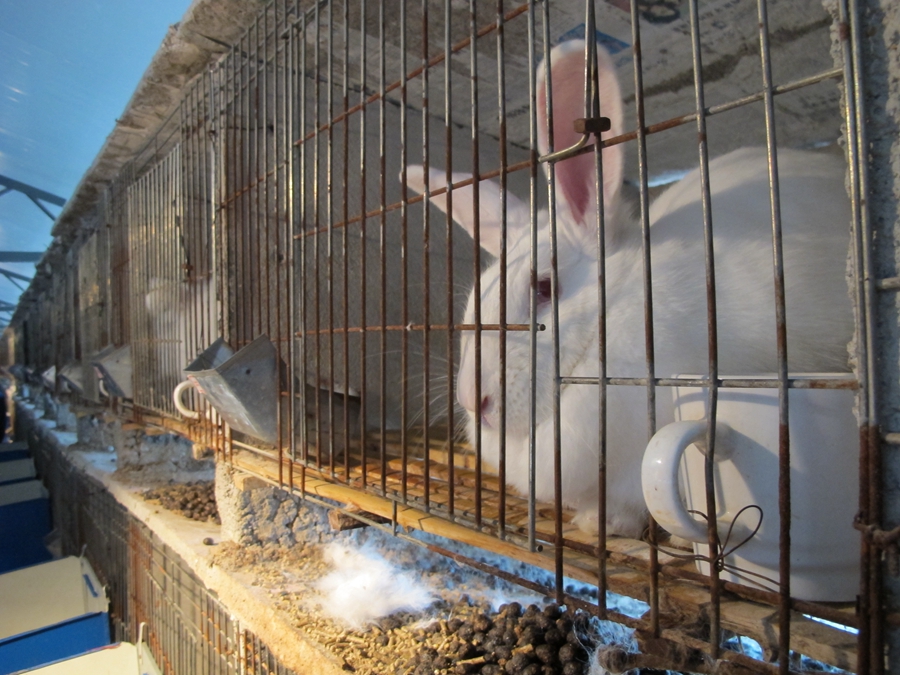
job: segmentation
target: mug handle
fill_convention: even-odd
[[[642,463],[642,489],[646,504],[651,514],[658,523],[672,534],[691,541],[703,543],[708,539],[706,523],[692,517],[682,501],[679,488],[678,472],[682,457],[686,449],[693,444],[705,453],[707,426],[707,420],[675,421],[665,426],[654,435],[647,446]],[[716,426],[716,461],[728,458],[727,445],[722,442],[728,430],[728,426],[719,421]]]
[[[173,402],[178,411],[185,417],[189,419],[198,419],[202,416],[200,413],[192,410],[185,405],[183,399],[183,395],[186,390],[194,386],[190,380],[184,380],[176,386],[173,392]]]

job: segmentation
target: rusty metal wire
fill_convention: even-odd
[[[703,30],[708,24],[701,2],[689,1],[677,44],[690,58],[679,80],[690,94],[681,108],[662,105],[646,35],[659,36],[643,2],[620,3],[622,26],[615,38],[602,32],[592,2],[583,6],[581,32],[624,45],[614,56],[626,90],[628,117],[616,137],[580,141],[565,154],[593,153],[602,193],[603,152],[619,146],[627,155],[641,241],[641,371],[609,372],[603,350],[595,375],[566,373],[561,345],[558,220],[566,217],[558,197],[554,150],[538,157],[538,119],[553,117],[552,95],[539,90],[538,65],[565,36],[554,33],[565,8],[548,2],[397,2],[277,0],[266,7],[227,55],[186,88],[182,104],[111,185],[106,198],[106,223],[48,284],[46,303],[33,305],[22,329],[23,360],[39,369],[90,356],[107,345],[132,345],[135,387],[134,410],[184,423],[191,438],[228,460],[247,452],[274,465],[272,479],[303,494],[314,480],[359,491],[521,547],[522,556],[547,552],[557,600],[573,602],[564,582],[577,554],[590,557],[600,594],[593,611],[605,617],[608,581],[607,500],[607,436],[601,435],[596,465],[587,468],[598,483],[599,535],[589,544],[573,535],[563,495],[563,440],[562,392],[570,387],[595,389],[600,419],[610,425],[608,398],[630,387],[643,391],[642,429],[649,439],[657,430],[657,406],[677,385],[703,387],[709,409],[706,513],[716,513],[713,454],[718,396],[733,388],[775,388],[780,395],[781,594],[752,596],[779,609],[779,671],[790,670],[792,622],[798,607],[832,617],[831,611],[790,597],[791,503],[788,392],[800,388],[853,389],[872,421],[874,364],[867,357],[871,302],[863,280],[870,235],[865,214],[864,130],[858,104],[859,35],[841,43],[843,61],[784,76],[773,45],[774,10],[760,0],[745,39],[754,64],[748,86],[724,96]],[[861,314],[854,342],[861,370],[856,378],[797,378],[789,371],[787,327],[776,134],[784,123],[777,104],[837,82],[846,92],[843,104],[832,99],[834,118],[847,127],[854,222],[853,281]],[[710,195],[710,161],[731,120],[744,131],[750,119],[768,154],[776,372],[760,379],[720,373],[713,207]],[[662,146],[681,147],[681,164],[700,167],[704,267],[706,373],[685,380],[660,371],[654,286],[653,177]],[[170,400],[187,364],[220,336],[237,351],[262,335],[269,336],[277,356],[275,443],[264,442],[223,425],[200,394],[191,393],[190,407],[201,412],[200,420],[185,423]],[[507,193],[523,195],[532,223],[546,205],[552,253],[547,271],[552,291],[545,323],[539,322],[537,292],[527,297],[527,321],[512,308],[509,252],[514,239]],[[511,458],[507,444],[510,350],[525,343],[530,411],[527,495],[507,489]],[[473,443],[461,438],[467,415],[456,406],[462,339],[472,344],[475,402],[487,406],[483,380],[497,371],[498,466],[485,467],[481,414],[472,415]],[[501,185],[496,318],[482,306],[483,236],[479,207],[494,179]],[[645,574],[650,608],[646,629],[658,639],[669,624],[660,594],[675,573],[660,561],[657,527],[650,521]],[[596,203],[598,343],[606,350],[608,336],[607,203]],[[708,579],[706,648],[713,659],[722,658],[722,593],[732,590],[715,563]],[[870,515],[861,527],[877,532],[878,449],[864,442],[861,499]],[[878,618],[866,623],[879,583],[863,579],[860,651],[871,652],[879,634]],[[553,417],[552,466],[538,466],[537,416]],[[597,74],[585,72],[585,120],[603,117]],[[418,195],[406,186],[410,164],[434,165],[439,176]],[[459,204],[474,211],[471,241],[457,231],[451,215]],[[554,472],[553,499],[541,504],[534,497],[539,471]],[[551,411],[537,409],[539,378],[552,377]],[[528,230],[533,288],[538,272],[537,226]],[[553,351],[548,373],[538,373],[538,345]],[[708,519],[709,549],[723,550],[715,520]],[[855,4],[840,2],[841,21],[855,27]],[[874,567],[876,555],[864,550],[864,570]],[[467,314],[464,293],[471,287],[476,299]],[[445,216],[428,205],[445,199]]]

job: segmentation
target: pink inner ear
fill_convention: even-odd
[[[554,152],[574,145],[582,136],[573,130],[573,121],[584,116],[584,66],[583,43],[578,43],[583,46],[557,56],[554,60],[552,85],[554,146]],[[577,222],[582,222],[594,197],[595,187],[594,153],[587,153],[556,163],[555,171],[557,186],[561,191],[569,211]],[[538,92],[538,110],[543,119],[546,108],[546,91],[541,81]]]
[[[577,157],[568,159],[557,163],[556,170],[557,181],[561,186],[571,214],[579,222],[583,222],[586,213],[591,203],[594,192],[593,188],[595,171],[593,171],[594,157],[593,153],[588,153]]]

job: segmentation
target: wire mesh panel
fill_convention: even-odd
[[[45,340],[44,354],[37,367],[41,373],[54,366],[57,372],[66,364],[75,359],[81,347],[81,337],[76,325],[76,311],[79,301],[79,288],[77,258],[73,251],[63,257],[63,267],[49,279],[48,297],[40,304],[39,311],[46,327],[45,335],[51,336],[49,343]]]
[[[222,249],[215,238],[222,232],[216,221],[215,200],[223,169],[214,101],[215,90],[212,84],[212,75],[207,74],[200,79],[183,101],[178,115],[182,169],[183,211],[180,215],[179,236],[184,258],[184,280],[181,313],[183,347],[186,358],[179,366],[182,370],[222,336],[222,276],[217,272]],[[221,434],[218,416],[203,397],[192,391],[187,403],[191,411],[192,435],[196,441],[210,447],[221,447]]]
[[[846,396],[809,403],[795,390],[854,390],[845,349],[854,332],[844,273],[851,221],[837,139],[843,118],[837,79],[847,64],[832,59],[829,15],[816,3],[739,5],[587,5],[578,1],[515,6],[429,2],[272,4],[226,58],[192,88],[180,111],[181,143],[129,188],[133,330],[141,405],[169,414],[168,394],[187,362],[217,336],[215,299],[221,299],[222,336],[238,351],[265,335],[273,344],[274,429],[261,434],[234,433],[232,445],[269,459],[277,449],[276,479],[303,491],[315,479],[351,486],[521,546],[522,555],[556,570],[556,595],[565,601],[564,575],[595,581],[603,591],[595,611],[628,622],[605,606],[606,589],[641,595],[651,609],[636,625],[659,636],[669,595],[663,579],[708,580],[711,608],[694,633],[719,657],[722,629],[738,630],[738,615],[722,615],[723,591],[779,606],[780,637],[766,646],[788,655],[790,635],[808,630],[796,609],[853,625],[853,615],[810,604],[799,574],[791,578],[791,502],[791,477],[806,442],[791,427],[812,438],[823,413],[801,424],[788,411],[823,405],[854,436]],[[701,421],[690,440],[706,445],[708,459],[699,461],[697,511],[714,514],[729,497],[711,490],[721,430],[739,423],[723,412],[739,397],[767,397],[776,412],[764,424],[776,430],[763,471],[777,492],[725,522],[750,535],[737,543],[747,551],[768,536],[776,556],[766,567],[741,557],[714,519],[685,526],[701,532],[693,551],[658,550],[664,533],[646,518],[644,448],[673,422]],[[610,568],[603,550],[613,551],[648,574],[638,590]],[[841,516],[849,529],[855,495],[849,489]],[[797,497],[792,514],[807,513]],[[759,639],[767,630],[742,628]]]
[[[868,383],[861,255],[869,243],[860,225],[859,133],[844,3],[796,2],[459,2],[455,0],[294,2],[274,0],[221,62],[190,85],[181,106],[110,191],[112,304],[111,340],[133,345],[136,407],[179,418],[170,397],[188,364],[220,336],[228,343],[201,368],[213,372],[259,348],[263,356],[238,370],[256,389],[236,384],[228,394],[267,416],[264,426],[233,416],[229,443],[203,420],[194,428],[235,462],[301,492],[351,502],[362,490],[369,506],[393,520],[513,554],[556,573],[551,593],[564,603],[586,605],[566,591],[566,576],[598,586],[593,612],[635,627],[647,650],[679,644],[741,667],[788,672],[803,654],[845,668],[856,668],[853,629],[864,646],[879,639],[868,618],[867,551],[853,527],[853,515],[877,488],[848,480],[860,463],[854,404],[864,418]],[[647,613],[635,619],[607,605],[607,590],[646,600]],[[72,352],[65,302],[52,315],[55,355]],[[737,652],[731,633],[756,639],[777,666]],[[57,279],[52,298],[79,297],[85,312],[93,308],[91,284],[72,289]],[[47,314],[34,310],[25,330],[48,335]],[[208,406],[198,390],[191,407]],[[826,627],[809,615],[849,628]]]
[[[288,78],[283,60],[273,63],[273,56],[284,44],[274,32],[276,28],[271,10],[259,17],[240,43],[241,47],[220,65],[215,77],[218,135],[221,169],[218,197],[218,226],[222,243],[221,254],[223,314],[223,335],[234,350],[242,350],[263,335],[274,345],[273,362],[267,366],[270,377],[261,386],[272,428],[263,440],[269,444],[286,438],[289,415],[280,414],[288,409],[288,377],[284,368],[290,345],[289,335],[291,242],[288,209],[291,185],[287,159],[292,153],[287,125],[288,101],[283,89]],[[241,384],[236,384],[235,396],[240,399],[257,396],[256,392],[243,390]]]
[[[217,301],[219,280],[216,275],[216,246],[213,227],[214,209],[214,191],[217,185],[216,175],[221,169],[221,161],[216,155],[211,101],[212,91],[208,76],[201,79],[182,103],[180,113],[181,180],[184,197],[178,223],[179,245],[184,252],[183,277],[185,284],[185,350],[190,360],[220,337],[218,305]]]
[[[107,227],[102,227],[93,234],[78,251],[78,291],[79,305],[77,309],[77,318],[79,322],[80,347],[78,356],[82,357],[95,354],[110,343],[109,336],[107,284],[110,278],[108,264],[109,258],[108,253],[109,239]]]
[[[597,551],[621,551],[649,525],[648,547],[632,550],[646,567],[649,610],[641,625],[658,635],[670,595],[659,589],[666,574],[691,574],[693,556],[708,561],[711,636],[736,628],[735,618],[721,613],[722,580],[780,607],[781,669],[789,669],[789,635],[803,574],[791,575],[791,494],[803,495],[805,477],[790,481],[805,441],[827,417],[840,417],[845,439],[857,437],[847,395],[808,404],[799,389],[854,389],[846,349],[854,328],[844,273],[852,223],[838,138],[842,113],[829,32],[832,19],[819,4],[756,6],[595,8],[580,2],[513,6],[452,3],[330,3],[296,7],[274,4],[222,66],[229,132],[223,206],[241,238],[226,244],[233,328],[242,345],[265,332],[278,343],[290,377],[280,379],[280,396],[295,401],[292,429],[282,424],[279,448],[291,451],[301,478],[343,483],[549,554],[561,601],[564,575],[591,576],[604,590],[624,588]],[[657,552],[662,533],[646,518],[640,459],[649,440],[674,421],[705,420],[692,439],[708,448],[696,510],[715,514],[727,496],[712,491],[717,431],[739,423],[724,412],[733,398],[773,390],[767,482],[779,486],[773,498],[727,523],[754,538],[772,537],[774,560],[758,568],[735,556],[734,543],[709,518],[695,552]],[[293,236],[293,349],[285,353],[281,302],[269,271],[281,258],[285,224]],[[849,489],[840,515],[853,551],[856,491]],[[803,426],[798,420],[807,405],[832,409]],[[289,128],[294,154],[278,152],[281,127]],[[834,451],[851,469],[855,462],[853,442]],[[284,166],[293,178],[290,201],[280,199]],[[853,624],[851,616],[816,607],[810,611]],[[841,567],[853,590],[859,568]],[[689,412],[684,396],[702,402]],[[801,600],[819,599],[800,589]],[[606,612],[604,592],[596,611]]]
[[[171,393],[181,379],[181,371],[188,359],[185,343],[185,311],[186,301],[183,285],[185,259],[181,243],[180,223],[182,216],[181,146],[176,146],[169,154],[130,187],[128,193],[128,211],[130,258],[131,323],[135,392],[135,403],[152,410],[174,414]]]
[[[127,187],[130,182],[130,172],[125,171],[111,185],[107,193],[107,221],[109,232],[109,320],[110,342],[117,346],[131,343],[130,301],[131,302],[129,265],[130,251],[128,236],[128,224]]]

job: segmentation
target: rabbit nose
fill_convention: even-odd
[[[473,387],[460,387],[457,391],[457,397],[459,402],[465,410],[474,415],[479,413],[482,417],[488,412],[492,406],[492,401],[490,395],[483,395],[481,401],[480,405],[476,405],[476,393]]]
[[[493,408],[493,402],[490,396],[486,396],[482,397],[480,414],[482,426],[484,428],[492,428],[493,422],[489,415]]]
[[[483,420],[488,413],[489,413],[492,407],[492,401],[490,397],[486,395],[482,398],[480,410],[482,418]]]

